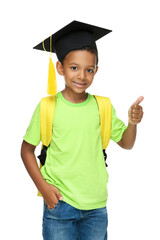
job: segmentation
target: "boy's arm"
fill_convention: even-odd
[[[123,134],[122,138],[118,143],[119,146],[125,149],[131,149],[134,145],[136,137],[137,128],[137,124],[141,122],[143,115],[143,110],[141,106],[139,105],[142,101],[144,99],[142,96],[138,98],[136,102],[132,104],[131,108],[130,108],[128,113],[129,119],[128,127],[127,128]]]
[[[38,189],[42,195],[48,207],[51,209],[57,204],[58,200],[62,200],[62,196],[59,191],[56,187],[47,183],[43,177],[39,169],[34,152],[36,147],[24,141],[23,141],[21,149],[21,156],[24,164],[30,176]]]

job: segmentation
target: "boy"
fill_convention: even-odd
[[[95,98],[85,91],[91,85],[98,68],[98,53],[95,41],[111,31],[86,24],[74,21],[52,36],[53,52],[56,52],[59,61],[56,64],[57,71],[65,80],[65,89],[56,94],[56,99],[55,110],[52,133],[52,140],[47,150],[47,158],[44,166],[39,170],[34,153],[35,148],[40,142],[40,103],[36,108],[22,144],[21,155],[27,170],[44,199],[43,230],[43,236],[44,240],[107,240],[107,228],[108,222],[106,206],[107,196],[107,191],[106,186],[108,179],[108,174],[106,170],[103,155],[100,128],[99,112]],[[141,121],[143,114],[142,108],[139,104],[144,99],[141,97],[129,108],[129,122],[127,128],[122,121],[117,118],[114,108],[112,106],[112,115],[111,138],[121,147],[127,149],[131,149],[134,144],[136,136],[136,126]],[[43,50],[42,43],[35,48]],[[47,39],[44,43],[47,50],[47,43]]]

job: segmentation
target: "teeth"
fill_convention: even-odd
[[[82,83],[84,84],[80,83],[74,82],[75,84],[82,85],[86,85],[86,83]]]

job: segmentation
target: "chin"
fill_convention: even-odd
[[[84,89],[75,89],[72,91],[79,93],[84,93],[85,92],[87,88],[82,88]]]
[[[83,89],[85,88],[82,89],[74,88],[69,88],[70,90],[71,91],[78,94],[83,93],[85,92],[87,88]]]

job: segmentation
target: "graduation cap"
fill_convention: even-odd
[[[85,47],[91,47],[97,50],[96,41],[101,38],[107,34],[111,32],[111,30],[84,23],[77,21],[73,21],[52,35],[36,46],[33,48],[36,49],[41,50],[52,53],[56,53],[57,57],[59,61],[62,61],[66,55],[70,52],[75,50],[79,50]],[[49,69],[48,84],[48,94],[54,95],[57,91],[57,87],[54,66],[50,55]]]

